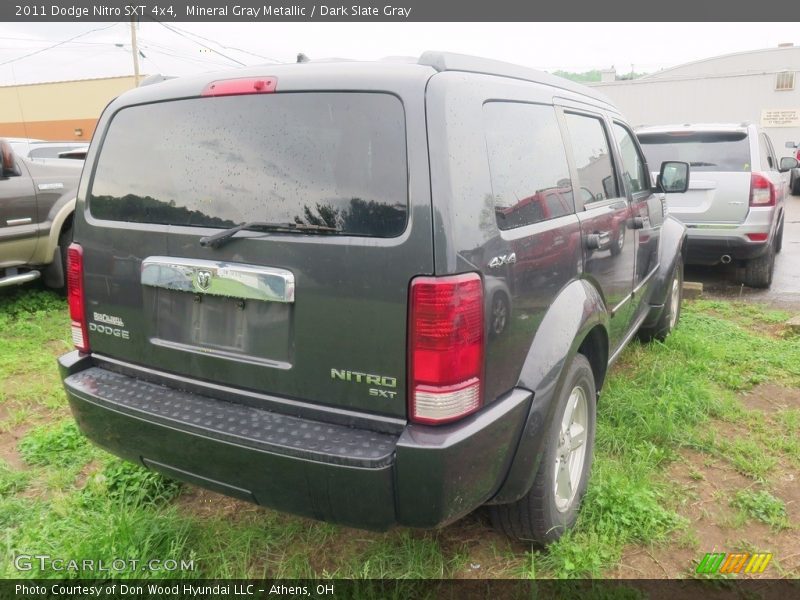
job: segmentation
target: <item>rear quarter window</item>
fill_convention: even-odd
[[[484,126],[496,221],[500,230],[508,230],[559,217],[574,212],[571,180],[565,150],[553,106],[497,101],[484,104]]]
[[[99,156],[88,199],[91,216],[106,220],[205,227],[229,227],[246,221],[291,222],[339,227],[342,234],[384,237],[398,236],[406,227],[408,207],[405,115],[400,99],[384,93],[281,93],[188,99],[124,108],[110,122]]]

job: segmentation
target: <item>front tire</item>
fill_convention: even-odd
[[[596,416],[596,391],[593,373],[588,360],[583,354],[577,354],[569,365],[563,387],[556,401],[553,418],[547,430],[544,442],[544,451],[533,485],[526,495],[514,503],[491,506],[490,511],[493,526],[510,537],[542,544],[550,543],[561,537],[577,520],[581,501],[585,493],[592,461]]]

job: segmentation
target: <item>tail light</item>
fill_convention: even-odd
[[[776,195],[774,186],[768,178],[759,173],[754,172],[751,174],[750,207],[767,206],[775,205],[776,199]]]
[[[484,352],[483,297],[482,281],[477,273],[443,277],[419,277],[412,280],[410,295],[409,346],[409,416],[414,423],[439,424],[456,420],[478,410],[482,403],[482,379]]]
[[[83,277],[83,249],[78,243],[72,243],[69,247],[67,253],[67,293],[71,323],[71,331],[73,343],[78,350],[85,353],[89,353],[88,333],[85,312]]]
[[[750,241],[757,242],[765,242],[768,238],[768,233],[747,233],[746,236]]]

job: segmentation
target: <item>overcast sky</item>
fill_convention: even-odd
[[[734,52],[773,47],[784,42],[800,43],[800,29],[796,23],[383,23],[233,23],[219,24],[142,22],[136,29],[140,48],[141,73],[183,75],[246,64],[293,62],[300,51],[312,58],[376,59],[387,56],[417,56],[425,50],[448,50],[504,60],[544,70],[584,71],[614,66],[618,72],[650,72],[694,60]],[[132,74],[131,33],[129,23],[0,23],[0,85]]]

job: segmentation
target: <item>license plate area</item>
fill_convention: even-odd
[[[150,313],[148,338],[152,344],[179,351],[288,369],[292,361],[292,320],[294,300],[294,277],[290,271],[258,266],[165,257],[151,257],[142,262],[142,288],[146,310]]]
[[[223,359],[241,360],[282,368],[290,368],[292,359],[291,346],[291,305],[202,295],[161,289],[145,289],[145,299],[152,312],[150,342],[156,345],[182,351],[216,356]]]

